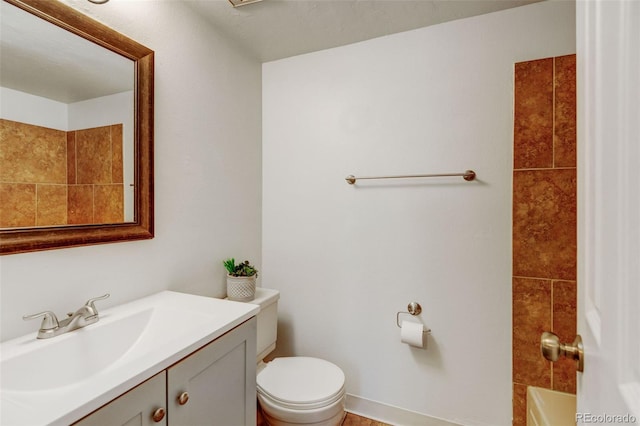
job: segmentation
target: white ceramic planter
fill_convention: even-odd
[[[228,299],[234,301],[247,302],[252,300],[255,298],[256,280],[256,275],[248,277],[235,277],[227,274],[227,295]]]

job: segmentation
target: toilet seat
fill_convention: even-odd
[[[341,369],[335,365],[322,359],[307,357],[285,357],[275,359],[267,364],[258,374],[256,380],[258,397],[265,412],[271,417],[294,424],[318,422],[324,422],[337,416],[339,419],[344,409],[345,387],[345,376]],[[334,419],[329,424],[336,424]]]
[[[309,357],[284,357],[275,359],[267,364],[257,376],[257,386],[258,392],[268,399],[284,407],[298,409],[311,409],[329,405],[339,399],[344,395],[345,376],[341,369],[335,365],[325,360]]]

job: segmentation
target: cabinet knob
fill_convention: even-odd
[[[189,394],[186,392],[182,392],[178,397],[178,401],[179,405],[184,405],[188,402],[189,398]]]
[[[154,413],[152,414],[152,418],[155,423],[162,421],[164,418],[166,413],[165,409],[161,407],[154,411]]]

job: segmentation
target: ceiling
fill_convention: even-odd
[[[533,3],[542,0],[265,0],[235,8],[226,0],[179,0],[209,22],[226,38],[233,40],[244,50],[263,62],[335,47],[386,35]],[[134,71],[130,61],[30,15],[2,1],[2,33],[0,39],[0,85],[9,88],[66,103],[132,90]],[[90,4],[80,0],[72,0],[71,3]],[[117,7],[115,0],[109,7]]]
[[[2,22],[0,30],[0,86],[67,104],[133,90],[135,71],[132,61],[47,22],[2,0],[0,7]]]
[[[538,2],[542,0],[265,0],[235,8],[226,0],[190,0],[183,2],[213,24],[223,35],[236,41],[245,49],[264,62],[353,43],[395,33]]]

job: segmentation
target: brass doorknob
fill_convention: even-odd
[[[580,335],[577,335],[575,339],[571,344],[565,343],[561,343],[559,337],[553,333],[546,331],[542,333],[540,346],[542,355],[548,360],[554,362],[558,360],[562,356],[575,360],[577,365],[577,371],[583,372],[584,368],[584,353],[582,340]]]

